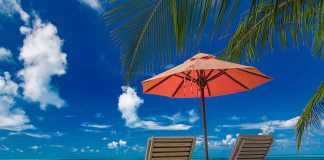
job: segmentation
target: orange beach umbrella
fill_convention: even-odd
[[[205,103],[205,97],[209,97],[225,95],[248,90],[252,89],[271,80],[271,78],[264,74],[254,67],[223,61],[210,54],[199,53],[194,56],[183,63],[175,67],[142,82],[143,88],[143,92],[147,94],[152,94],[165,96],[173,98],[196,98],[201,97],[202,107],[202,112],[204,131],[204,142],[206,159],[208,159],[208,148],[206,128]]]

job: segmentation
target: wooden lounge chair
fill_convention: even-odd
[[[191,160],[192,156],[192,154],[195,142],[195,138],[193,137],[152,137],[148,139],[147,147],[146,156],[145,160]]]
[[[230,160],[264,160],[273,142],[273,136],[269,135],[258,135],[254,136],[239,136],[230,158]]]

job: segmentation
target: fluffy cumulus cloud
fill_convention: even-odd
[[[51,105],[55,106],[59,108],[65,106],[65,101],[60,97],[55,88],[55,87],[50,84],[53,76],[59,76],[65,74],[66,66],[67,63],[66,54],[62,52],[62,48],[63,42],[57,34],[57,28],[53,24],[49,23],[45,23],[39,18],[37,16],[33,22],[33,27],[29,28],[24,26],[20,28],[21,33],[25,35],[24,43],[21,49],[19,59],[23,61],[25,67],[17,74],[22,78],[23,82],[21,86],[24,89],[23,94],[25,98],[33,102],[39,102],[42,109],[46,109],[46,106]]]
[[[297,122],[299,118],[299,116],[298,116],[288,120],[278,120],[268,121],[257,123],[247,123],[235,125],[223,125],[218,127],[230,128],[234,128],[249,129],[258,129],[262,131],[262,132],[258,134],[262,134],[265,135],[276,132],[274,131],[277,130],[286,130],[293,129]]]
[[[119,96],[118,108],[121,113],[122,113],[122,117],[126,122],[126,126],[130,128],[140,128],[152,130],[187,130],[191,128],[192,126],[181,124],[162,125],[159,123],[155,121],[151,121],[143,120],[138,117],[137,111],[140,106],[145,102],[139,97],[134,89],[130,87],[123,86],[122,89],[123,93]]]
[[[224,139],[221,141],[223,145],[226,145],[231,146],[235,144],[238,136],[240,135],[238,134],[236,134],[236,138],[234,137],[232,136],[234,135],[229,134],[227,135],[226,135],[225,139]]]
[[[0,48],[0,61],[4,61],[11,60],[9,59],[13,56],[12,55],[11,51],[5,48],[1,47]]]
[[[91,8],[98,11],[101,9],[101,4],[99,0],[79,0],[79,2],[90,7]]]
[[[234,135],[230,134],[227,134],[224,139],[218,139],[217,141],[217,137],[213,136],[208,136],[209,142],[208,140],[208,145],[210,149],[227,149],[232,147],[236,142],[239,135],[239,134]],[[204,145],[204,141],[203,136],[198,136],[196,139],[196,146],[202,146]]]
[[[20,3],[20,0],[0,0],[0,14],[1,14],[5,16],[12,17],[18,13],[22,21],[25,21],[23,22],[28,23],[30,16],[30,15],[23,10]]]
[[[107,148],[111,149],[115,149],[121,147],[126,147],[127,145],[127,141],[125,141],[121,139],[117,142],[118,141],[113,141],[107,144]]]
[[[59,96],[54,87],[50,84],[52,76],[58,76],[65,73],[66,63],[66,54],[61,51],[61,48],[64,42],[58,37],[56,27],[50,23],[45,23],[35,14],[33,22],[30,19],[31,16],[22,8],[20,0],[0,0],[0,16],[13,17],[18,14],[25,25],[20,28],[20,33],[26,36],[20,51],[19,59],[23,64],[23,68],[19,71],[18,75],[21,79],[21,85],[12,80],[10,73],[4,71],[0,77],[0,129],[5,130],[17,131],[18,132],[29,129],[35,129],[34,125],[29,125],[30,121],[23,110],[16,105],[16,99],[21,98],[23,93],[23,98],[33,102],[39,102],[44,110],[47,105],[53,105],[57,107],[61,107],[66,103]],[[12,54],[10,50],[0,47],[0,60],[10,60]],[[24,135],[35,137],[40,137],[45,138],[49,137],[30,133],[24,133]]]
[[[108,142],[107,147],[110,149],[114,149],[118,147],[118,142],[114,141],[113,141],[109,143]]]
[[[27,129],[34,129],[34,126],[28,124],[30,121],[23,110],[18,108],[14,108],[15,102],[15,98],[18,94],[18,84],[11,80],[11,76],[8,72],[4,72],[4,74],[0,76],[0,125],[0,129],[7,130],[15,131],[19,131]]]

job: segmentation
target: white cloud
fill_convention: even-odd
[[[74,152],[78,152],[79,149],[77,148],[72,148],[72,150],[70,151]]]
[[[18,75],[22,78],[23,82],[21,85],[24,90],[23,94],[25,98],[34,102],[39,102],[42,109],[46,109],[46,105],[53,105],[59,108],[65,106],[65,101],[61,99],[57,92],[56,88],[50,84],[53,76],[59,76],[65,74],[66,66],[67,62],[66,58],[66,54],[62,52],[62,48],[63,42],[57,34],[57,28],[53,24],[49,23],[44,23],[37,15],[33,23],[33,28],[21,27],[21,33],[26,35],[20,54],[19,59],[23,61],[24,65],[23,69],[19,71]]]
[[[177,123],[183,121],[184,121],[184,117],[180,114],[182,113],[177,113],[171,116],[166,115],[162,115],[162,117],[167,119],[171,121],[173,122],[171,123]]]
[[[172,123],[176,123],[188,121],[188,122],[192,123],[196,122],[199,118],[197,114],[194,109],[187,111],[188,117],[183,116],[180,112],[178,113],[176,113],[170,116],[166,115],[162,115],[162,117],[167,119],[171,121]],[[152,120],[154,120],[154,117],[151,117]]]
[[[2,14],[6,16],[11,17],[15,15],[15,14],[19,14],[22,21],[25,21],[23,22],[28,23],[30,16],[30,15],[23,10],[20,3],[20,0],[0,0],[0,14]]]
[[[112,135],[116,135],[117,133],[117,131],[113,130],[111,130],[110,133]]]
[[[56,131],[54,135],[58,137],[62,137],[64,134],[65,136],[65,134],[59,131]]]
[[[18,84],[11,80],[11,76],[8,72],[4,72],[2,77],[0,74],[0,125],[0,129],[4,130],[19,131],[25,130],[28,129],[34,129],[34,126],[28,124],[30,121],[23,110],[18,108],[14,108],[15,102],[15,98],[18,94]]]
[[[73,150],[71,151],[77,152],[79,149],[79,152],[86,153],[86,152],[91,153],[97,153],[101,151],[98,149],[94,149],[89,146],[87,146],[80,148],[81,149],[76,148]]]
[[[225,136],[227,137],[221,141],[223,145],[227,145],[230,146],[235,144],[237,139],[238,138],[234,138],[233,135],[229,134]],[[236,134],[236,137],[240,136],[238,135],[240,134]]]
[[[115,141],[113,141],[107,144],[107,147],[110,149],[115,149],[121,147],[126,147],[127,146],[127,142],[121,139],[117,142]]]
[[[34,146],[29,147],[30,149],[37,150],[41,148],[41,146],[34,145]]]
[[[12,55],[11,51],[5,48],[1,47],[0,48],[0,61],[7,61],[11,59]]]
[[[208,145],[210,149],[216,149],[218,150],[223,149],[227,149],[232,147],[236,142],[237,138],[239,135],[240,134],[236,134],[235,137],[233,135],[229,134],[227,134],[224,139],[218,140],[209,140],[212,139],[217,139],[217,137],[213,136],[208,136],[209,142],[208,140]],[[204,144],[204,138],[201,134],[200,136],[197,136],[196,141],[196,146],[203,146]]]
[[[108,142],[107,147],[110,149],[114,149],[118,147],[118,142],[113,141],[109,143]]]
[[[80,129],[84,132],[96,133],[100,133],[101,131],[89,129]]]
[[[196,122],[199,118],[197,114],[194,110],[194,109],[188,111],[189,118],[189,122],[192,123]]]
[[[24,135],[36,138],[44,139],[48,139],[52,137],[51,136],[47,134],[32,133],[24,132],[11,132],[10,134],[9,132],[9,136],[20,135]]]
[[[196,140],[195,144],[196,146],[200,146],[203,145],[204,141],[202,140],[204,140],[202,136],[198,136],[197,138],[196,136]]]
[[[153,121],[149,121],[141,120],[138,116],[137,111],[140,106],[145,102],[139,97],[134,89],[130,87],[123,86],[122,89],[123,93],[119,96],[118,108],[121,113],[122,113],[122,118],[126,120],[126,126],[130,128],[142,128],[152,130],[187,130],[191,128],[193,126],[182,124],[162,125],[157,122]]]
[[[219,127],[232,128],[251,129],[258,129],[262,131],[260,134],[269,134],[275,132],[275,130],[285,130],[294,129],[295,126],[299,118],[299,116],[298,116],[288,120],[277,120],[269,121],[258,123],[249,123],[234,125],[223,125]]]
[[[240,120],[240,117],[236,116],[232,116],[226,119],[236,121]]]
[[[122,146],[126,146],[127,142],[123,140],[119,140],[119,145]]]
[[[221,129],[217,128],[215,128],[214,131],[217,132],[221,132]]]
[[[111,127],[111,125],[107,125],[97,124],[93,124],[85,122],[81,124],[81,126],[90,128],[105,129]]]
[[[53,144],[54,145],[50,145],[50,147],[55,148],[63,148],[64,146],[63,145]]]
[[[109,138],[107,137],[103,137],[102,140],[105,141]]]
[[[0,150],[5,151],[10,151],[10,148],[4,145],[1,145],[0,148]]]
[[[141,152],[145,151],[145,147],[137,145],[133,145],[135,146],[131,147],[132,150],[137,152]]]
[[[101,8],[101,4],[99,0],[79,0],[81,3],[90,7],[95,10],[99,11]]]

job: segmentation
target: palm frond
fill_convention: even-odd
[[[302,141],[303,134],[313,126],[320,126],[321,120],[322,119],[324,118],[324,82],[323,82],[314,94],[310,101],[308,103],[302,114],[299,119],[296,126],[295,131],[296,136],[297,140],[297,144],[298,150],[300,150]]]
[[[315,51],[313,55],[323,58],[323,29],[321,28],[323,25],[323,7],[324,2],[321,0],[284,0],[286,1],[278,0],[260,0],[255,2],[255,6],[252,6],[245,16],[242,22],[238,27],[236,31],[232,36],[222,57],[224,59],[237,62],[243,60],[248,61],[257,59],[266,52],[273,51],[274,42],[282,48],[291,47],[297,47],[301,39],[304,44],[308,44],[309,34],[311,31],[314,35],[313,46]]]
[[[140,75],[153,70],[155,65],[161,65],[172,62],[174,58],[186,55],[190,50],[199,45],[207,24],[211,23],[215,30],[220,22],[224,24],[231,21],[224,22],[224,16],[233,17],[236,12],[239,1],[221,0],[206,0],[202,1],[190,0],[134,0],[125,2],[117,1],[113,4],[114,7],[108,10],[104,15],[107,25],[113,26],[111,33],[112,38],[120,48],[121,53],[122,67],[126,71],[125,82],[128,83],[133,75]]]

